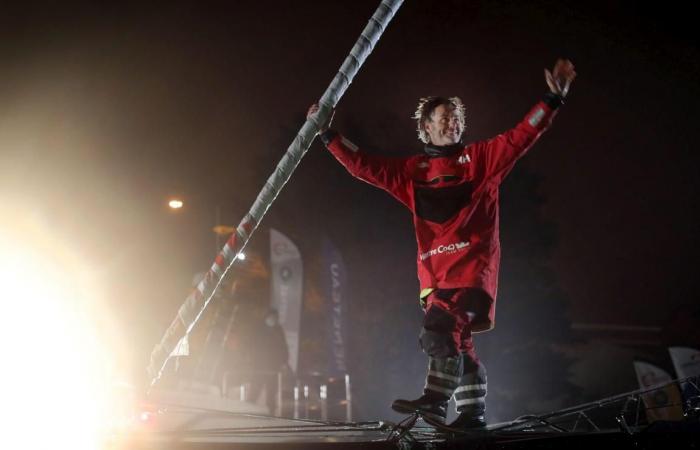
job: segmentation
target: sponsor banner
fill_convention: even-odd
[[[329,376],[340,376],[347,373],[347,330],[345,321],[347,316],[345,295],[346,291],[346,269],[341,254],[327,237],[323,242],[323,262],[322,283],[326,307],[329,365]]]
[[[303,267],[300,252],[294,243],[288,238],[277,230],[271,229],[270,233],[271,289],[271,306],[277,310],[280,324],[284,332],[289,350],[289,365],[293,371],[297,371],[299,352],[299,336],[302,300],[303,274]]]

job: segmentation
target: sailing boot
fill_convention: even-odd
[[[430,357],[427,377],[423,395],[415,400],[409,400],[399,399],[394,401],[391,408],[399,413],[410,414],[417,412],[444,425],[447,415],[447,408],[448,402],[459,382],[462,362],[460,356],[439,358],[435,357]]]
[[[486,427],[485,416],[485,399],[487,391],[487,385],[486,372],[485,368],[481,362],[476,361],[466,354],[462,355],[464,367],[464,372],[454,393],[456,409],[459,414],[456,420],[449,425],[451,428],[468,429],[482,429]]]

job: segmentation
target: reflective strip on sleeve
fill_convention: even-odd
[[[533,127],[537,127],[541,121],[545,114],[545,113],[544,109],[540,107],[532,114],[528,121],[529,124]]]
[[[353,152],[357,152],[358,151],[358,147],[353,143],[346,138],[342,136],[341,137],[341,143],[347,148]]]

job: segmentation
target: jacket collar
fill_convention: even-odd
[[[424,150],[427,155],[432,158],[438,157],[442,157],[451,156],[461,151],[464,147],[463,142],[458,143],[444,146],[439,146],[429,143],[425,145]]]

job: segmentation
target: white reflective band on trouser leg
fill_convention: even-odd
[[[457,383],[460,381],[460,377],[453,376],[446,374],[445,373],[432,370],[431,370],[429,371],[428,372],[428,376],[434,376],[434,377],[450,381]]]
[[[485,384],[473,384],[475,385],[470,385],[460,386],[455,390],[455,394],[460,393],[458,392],[472,391],[481,390],[486,391],[487,389],[487,385]]]
[[[448,396],[448,397],[452,396],[453,390],[454,389],[451,389],[436,385],[432,384],[426,384],[425,389],[441,393]]]
[[[466,405],[481,404],[485,404],[485,400],[484,396],[479,398],[467,399],[458,400],[457,398],[455,402],[457,407]]]

